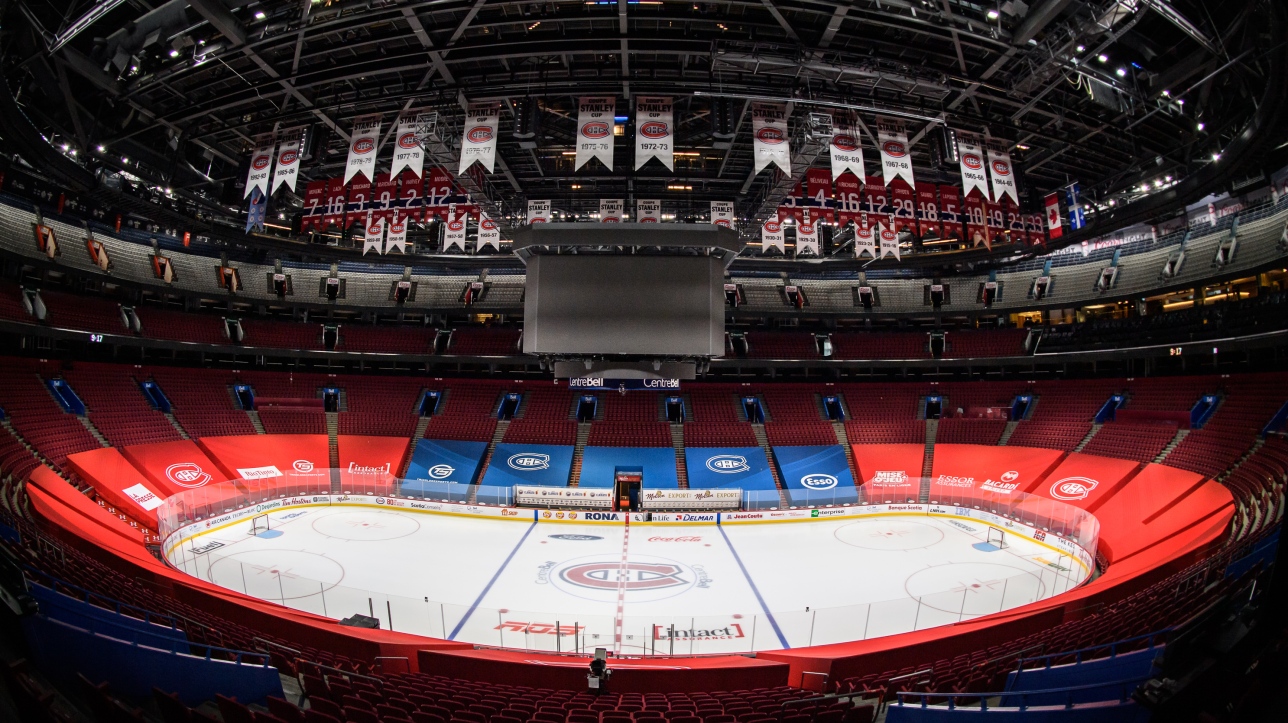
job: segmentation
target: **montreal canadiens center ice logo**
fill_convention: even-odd
[[[750,471],[746,458],[740,455],[715,455],[707,460],[705,464],[707,468],[714,472],[722,474],[732,474]]]
[[[522,471],[532,471],[548,469],[549,465],[550,456],[546,454],[530,453],[525,452],[512,455],[507,461],[508,466],[514,469]]]
[[[835,488],[838,483],[837,478],[831,475],[819,473],[804,475],[800,481],[803,487],[812,490],[823,490]]]
[[[1084,477],[1068,477],[1055,482],[1050,491],[1053,498],[1061,500],[1081,500],[1087,498],[1089,494],[1099,483],[1095,480]]]
[[[315,466],[311,461],[301,459],[293,462],[293,469],[298,472],[303,473],[308,473],[313,471]]]
[[[190,488],[200,487],[211,481],[211,475],[204,472],[200,466],[194,463],[188,462],[172,464],[166,468],[165,475],[169,480],[180,486]]]
[[[444,479],[452,475],[456,469],[446,464],[438,464],[428,469],[428,475],[433,479],[439,480]]]
[[[647,602],[669,598],[684,593],[703,580],[709,585],[709,577],[682,562],[657,556],[632,554],[630,561],[625,563],[618,557],[598,555],[576,558],[559,563],[551,571],[549,578],[551,583],[563,593],[583,599],[616,603],[619,593],[625,593],[630,602]]]

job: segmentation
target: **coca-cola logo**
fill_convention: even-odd
[[[832,139],[832,144],[836,149],[847,152],[858,150],[859,146],[858,139],[854,136],[850,134],[835,134]]]
[[[1009,163],[1003,160],[996,160],[992,162],[992,167],[995,174],[1001,176],[1007,176],[1011,174]]]
[[[781,229],[781,224],[776,221],[769,221],[764,224],[765,230],[769,233],[778,233]]]
[[[964,154],[962,157],[962,162],[965,167],[971,170],[980,170],[983,166],[982,160],[978,155],[972,154]]]
[[[640,134],[646,138],[653,139],[663,138],[669,135],[669,128],[668,124],[658,121],[650,121],[641,125],[640,130]]]
[[[468,142],[478,144],[485,143],[491,141],[493,137],[493,129],[489,126],[477,126],[468,130],[466,134],[466,138]]]
[[[415,133],[409,132],[401,135],[398,139],[398,145],[404,149],[413,149],[418,147],[419,143],[418,139]]]
[[[601,139],[606,137],[610,134],[611,130],[607,123],[600,121],[592,121],[583,125],[581,129],[581,135],[586,138],[593,139]]]
[[[464,222],[458,220],[454,220],[450,222],[449,221],[448,226],[449,230],[454,231],[454,232],[463,230],[465,226]]]
[[[291,165],[297,162],[298,158],[298,153],[295,151],[286,151],[281,154],[279,158],[279,166]]]
[[[785,140],[785,136],[782,130],[772,127],[765,127],[756,132],[756,137],[760,142],[771,145],[782,144]]]
[[[375,150],[376,144],[374,140],[369,138],[360,138],[355,141],[352,146],[352,152],[355,154],[361,155],[373,152]]]
[[[892,140],[884,143],[882,147],[884,152],[889,156],[895,158],[901,158],[907,154],[906,148],[903,142]]]
[[[256,156],[252,162],[252,167],[256,170],[263,170],[267,168],[270,162],[270,158],[267,156]]]

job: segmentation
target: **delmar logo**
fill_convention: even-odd
[[[829,474],[817,473],[804,475],[800,480],[803,487],[812,490],[823,490],[835,488],[838,483],[837,478]]]
[[[550,456],[547,454],[524,452],[510,456],[507,461],[507,465],[514,469],[522,471],[532,471],[548,469],[549,465]]]
[[[184,487],[193,488],[202,486],[211,481],[211,475],[207,473],[197,464],[189,462],[170,464],[166,469],[165,474],[168,479],[178,485]]]
[[[710,457],[705,463],[707,468],[714,472],[722,474],[729,474],[747,472],[750,468],[745,457],[740,455],[721,454]]]
[[[1098,485],[1098,481],[1085,477],[1074,476],[1062,479],[1055,482],[1052,486],[1050,492],[1053,497],[1060,500],[1084,500],[1094,488]]]
[[[445,464],[437,464],[427,470],[428,475],[432,478],[438,480],[445,479],[453,474],[456,470],[452,466]]]

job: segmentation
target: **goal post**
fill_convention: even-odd
[[[1008,547],[1006,540],[1004,531],[995,527],[989,526],[987,529],[987,535],[986,542],[1000,549]]]
[[[247,535],[256,536],[270,529],[270,522],[267,514],[261,514],[253,517],[251,521],[251,525]]]

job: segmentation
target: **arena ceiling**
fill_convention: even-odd
[[[758,204],[773,204],[770,173],[753,174],[748,106],[753,99],[788,102],[794,114],[852,112],[869,125],[880,112],[908,120],[917,178],[954,182],[957,172],[932,153],[940,127],[987,133],[1010,146],[1030,209],[1038,196],[1074,181],[1100,203],[1142,208],[1159,189],[1203,176],[1207,190],[1249,169],[1243,159],[1215,160],[1241,142],[1261,151],[1250,165],[1264,162],[1267,136],[1285,133],[1258,117],[1283,81],[1274,63],[1285,42],[1271,0],[984,0],[860,0],[852,3],[800,0],[507,2],[502,0],[244,2],[239,0],[7,0],[3,13],[3,73],[18,108],[51,143],[91,171],[120,172],[161,184],[219,214],[238,201],[254,136],[306,124],[314,131],[313,155],[302,166],[302,181],[340,175],[354,118],[380,112],[388,129],[402,110],[422,108],[438,111],[446,140],[440,157],[451,161],[465,102],[497,100],[503,105],[497,172],[470,190],[490,207],[513,210],[526,198],[552,198],[566,210],[592,209],[601,197],[658,198],[699,208],[711,200],[737,200],[748,219]],[[674,174],[659,166],[574,171],[571,157],[578,95],[675,95],[677,156]],[[539,108],[540,128],[534,140],[516,138],[513,129],[525,102]],[[731,142],[713,136],[713,115],[731,114],[735,132]],[[10,136],[5,152],[30,155]]]

